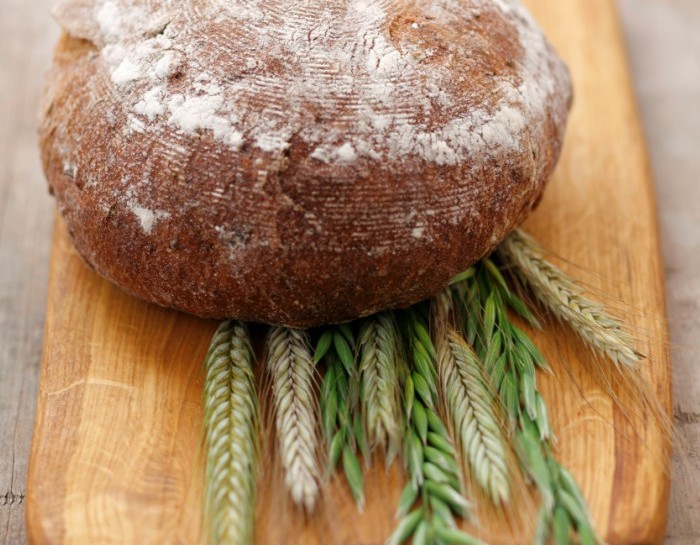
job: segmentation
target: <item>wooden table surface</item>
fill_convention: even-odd
[[[700,188],[700,155],[697,150],[700,140],[700,2],[695,0],[619,0],[634,77],[656,175],[664,249],[675,378],[675,417],[679,439],[675,460],[667,544],[688,545],[700,543],[700,366],[695,365],[700,351]],[[35,114],[40,87],[58,31],[48,12],[55,0],[0,0],[0,545],[25,543],[23,512],[26,473],[41,352],[50,241],[53,212],[52,203],[47,194],[36,151]]]

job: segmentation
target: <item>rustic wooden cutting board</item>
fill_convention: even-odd
[[[33,543],[200,543],[202,532],[201,472],[197,460],[200,447],[202,359],[216,324],[133,300],[83,266],[59,220],[55,233],[48,302],[44,355],[26,502],[28,534]],[[527,224],[527,229],[564,259],[563,266],[617,302],[640,336],[640,348],[650,356],[642,373],[663,412],[670,414],[671,394],[662,273],[653,188],[613,0],[530,0],[528,4],[571,69],[576,88],[576,102],[561,164],[540,208]],[[599,373],[585,349],[566,329],[551,323],[535,338],[555,367],[555,376],[543,376],[540,382],[558,438],[557,455],[579,480],[600,533],[610,544],[649,544],[662,542],[667,512],[669,440],[658,420],[606,372]],[[393,515],[403,480],[399,470],[385,471],[379,463],[366,474],[367,507],[359,516],[341,479],[327,485],[322,508],[309,520],[293,510],[285,498],[272,452],[266,453],[257,527],[257,543],[294,543],[381,544],[395,524]],[[481,509],[477,531],[493,543],[528,543],[526,520],[533,515],[533,502],[520,498],[507,519]],[[620,403],[614,403],[605,384],[610,379]]]

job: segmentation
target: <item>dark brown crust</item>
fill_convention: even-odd
[[[152,302],[204,317],[229,318],[302,327],[345,321],[388,308],[405,307],[438,293],[454,275],[485,255],[536,206],[559,156],[571,94],[567,78],[556,80],[561,96],[538,122],[544,124],[524,139],[530,145],[498,156],[490,155],[452,165],[403,158],[391,166],[364,158],[348,165],[310,160],[313,149],[302,137],[294,136],[285,154],[266,154],[245,144],[238,152],[226,148],[207,131],[189,135],[136,133],[124,136],[127,119],[93,43],[64,35],[58,44],[40,132],[43,166],[78,252],[92,268],[127,291]],[[418,45],[437,52],[430,60],[478,77],[480,87],[488,88],[488,74],[510,72],[517,77],[513,61],[523,54],[511,25],[487,12],[465,39],[482,53],[478,63],[461,66],[439,58],[442,45],[457,38],[453,31],[433,24],[425,28]],[[170,214],[150,233],[145,233],[124,200],[123,195],[137,195],[139,204]],[[430,237],[411,237],[409,231],[397,229],[395,217],[414,211],[434,211],[421,224]],[[405,29],[416,19],[408,9],[393,18],[388,33],[397,45],[405,39]],[[172,141],[186,149],[173,167]],[[320,123],[334,123],[326,118],[310,104],[310,115]],[[562,74],[561,62],[551,53],[551,72]],[[478,98],[482,106],[495,99],[482,93]],[[460,82],[466,98],[473,83]],[[446,123],[437,110],[432,123]],[[177,73],[168,84],[177,86]],[[145,178],[158,183],[140,183]]]

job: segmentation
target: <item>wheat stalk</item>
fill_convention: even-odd
[[[469,504],[462,492],[460,470],[455,460],[456,455],[448,432],[437,411],[438,398],[437,377],[435,366],[436,351],[430,339],[425,322],[413,308],[405,314],[405,346],[407,350],[407,363],[401,366],[404,409],[407,415],[403,446],[403,458],[410,480],[402,492],[397,512],[398,524],[384,545],[398,545],[412,538],[412,543],[457,543],[471,545],[483,545],[481,541],[458,529],[454,516],[465,517],[468,513]]]
[[[320,423],[318,406],[314,396],[315,366],[309,348],[309,342],[305,331],[281,327],[272,327],[267,342],[267,365],[272,377],[273,404],[276,416],[276,429],[282,463],[285,473],[285,484],[295,504],[303,507],[310,513],[315,506],[320,491],[321,473],[319,467],[319,431]]]
[[[559,319],[569,324],[589,346],[608,357],[617,364],[632,368],[643,359],[644,355],[634,348],[632,337],[623,330],[621,322],[610,314],[603,305],[584,296],[582,288],[576,283],[574,279],[545,259],[543,250],[536,240],[521,230],[516,230],[507,237],[498,248],[498,255],[507,266],[511,267],[520,280],[530,288],[538,300]]]
[[[347,324],[326,328],[319,338],[314,355],[314,361],[325,361],[327,368],[322,382],[320,395],[323,433],[328,447],[328,467],[331,472],[341,461],[347,483],[359,509],[364,509],[364,479],[362,469],[357,455],[358,449],[368,461],[369,450],[362,423],[359,398],[359,376],[354,355],[356,343],[352,328]]]
[[[478,331],[476,342],[479,354],[499,395],[504,412],[510,418],[511,430],[519,462],[539,490],[543,503],[534,543],[543,545],[551,540],[558,545],[570,542],[571,533],[576,533],[580,544],[591,545],[599,542],[590,519],[585,501],[575,481],[553,456],[550,444],[552,433],[544,400],[537,388],[536,369],[548,369],[546,361],[527,335],[513,323],[508,313],[509,309],[520,314],[525,305],[508,288],[501,274],[491,261],[487,259],[476,266],[474,275],[468,279],[459,291],[464,297],[465,313],[475,321]]]
[[[493,398],[486,380],[482,364],[472,348],[467,343],[462,334],[450,325],[449,317],[452,305],[451,291],[443,291],[433,302],[438,374],[440,378],[442,398],[449,421],[456,435],[457,443],[478,484],[489,496],[494,503],[507,503],[509,497],[508,474],[505,450],[499,425],[493,410]]]
[[[204,362],[205,380],[203,399],[204,411],[204,433],[206,449],[206,510],[214,543],[252,544],[258,455],[257,397],[252,366],[254,355],[247,329],[242,323],[226,321],[220,325],[213,338]]]
[[[361,328],[358,341],[360,352],[359,368],[361,380],[361,401],[370,448],[381,447],[385,449],[387,466],[399,451],[402,438],[401,421],[401,397],[399,389],[397,341],[397,330],[391,313],[382,313],[365,319]]]

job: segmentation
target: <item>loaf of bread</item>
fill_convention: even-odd
[[[63,30],[45,95],[40,135],[43,166],[78,252],[91,267],[129,292],[147,300],[204,317],[231,318],[302,327],[349,320],[384,309],[409,306],[442,290],[453,276],[487,254],[534,209],[559,156],[572,95],[568,72],[528,13],[516,0],[64,0],[54,12]]]

